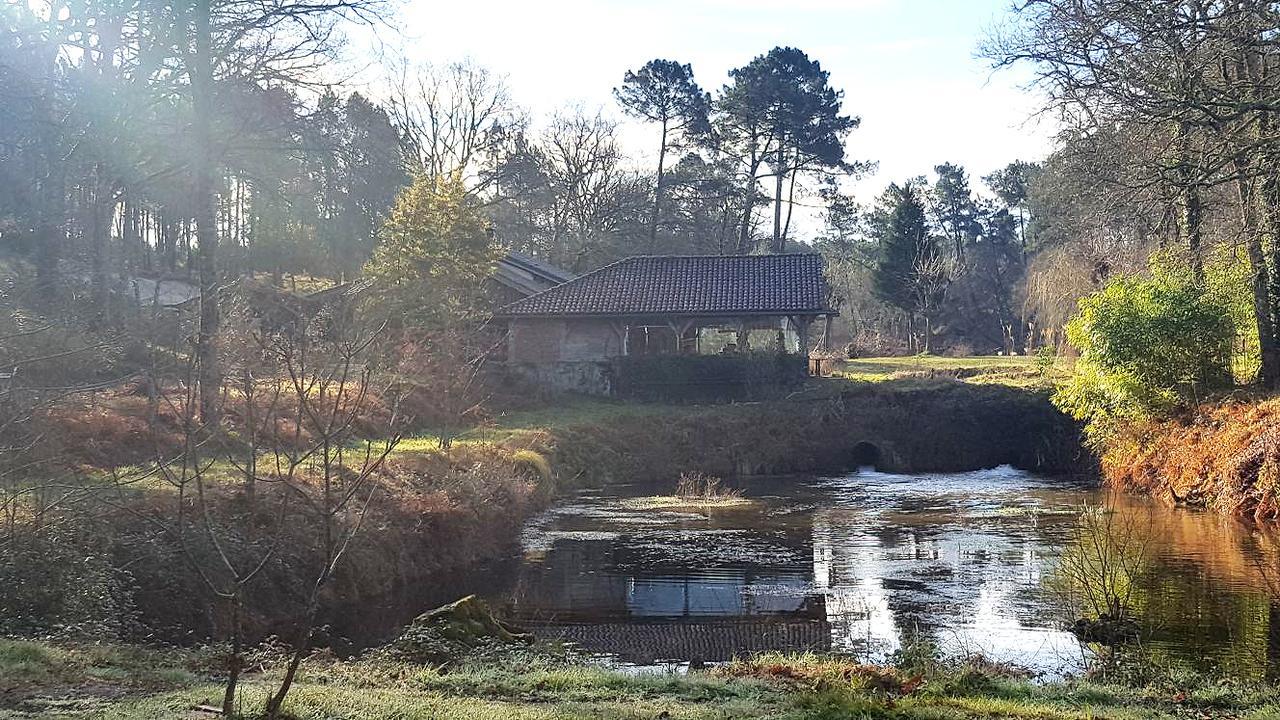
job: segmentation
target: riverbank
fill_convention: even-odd
[[[728,480],[797,473],[836,473],[864,464],[895,472],[936,472],[976,470],[1005,464],[1050,475],[1092,470],[1092,458],[1083,449],[1078,425],[1055,408],[1050,400],[1054,371],[1037,368],[1031,358],[950,358],[916,357],[864,359],[839,364],[834,378],[814,379],[802,390],[772,401],[721,405],[642,404],[564,396],[541,408],[498,415],[491,423],[461,436],[464,442],[498,442],[547,450],[558,474],[593,486],[617,481],[673,484],[682,472],[699,472]]]
[[[768,718],[776,720],[813,720],[856,717],[942,720],[972,718],[1022,718],[1042,720],[1091,720],[1095,718],[1270,718],[1280,711],[1280,697],[1275,688],[1220,679],[1166,676],[1128,684],[1093,681],[1035,682],[1012,670],[973,660],[950,664],[906,658],[902,669],[868,666],[825,656],[768,656],[686,674],[625,672],[595,664],[530,651],[475,660],[447,670],[396,661],[377,653],[347,662],[322,653],[307,659],[285,707],[289,717],[364,720],[421,720],[442,718],[512,720],[572,719],[611,720]],[[0,718],[11,720],[41,718],[142,720],[217,717],[203,708],[217,705],[222,693],[216,675],[217,656],[211,651],[164,651],[102,645],[58,645],[0,640]],[[263,651],[243,680],[240,705],[244,717],[255,717],[281,667],[279,659]]]
[[[1261,521],[1280,520],[1280,398],[1237,395],[1207,402],[1171,419],[1128,424],[1114,429],[1101,441],[1101,468],[1108,484],[1124,491],[1150,496],[1169,504],[1211,510],[1238,517]]]

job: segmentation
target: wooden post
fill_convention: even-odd
[[[796,325],[798,340],[798,353],[807,359],[809,354],[808,349],[808,333],[811,322],[811,318],[807,317],[800,317],[793,320]]]
[[[619,321],[611,321],[610,325],[617,336],[619,341],[620,355],[627,355],[627,328],[625,324]]]
[[[684,336],[695,323],[694,319],[690,319],[680,323],[673,320],[668,320],[668,326],[672,329],[675,336],[675,349],[677,354],[684,354]],[[695,346],[693,354],[697,354],[697,344],[695,339]]]

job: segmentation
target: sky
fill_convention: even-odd
[[[975,179],[1016,159],[1035,161],[1047,155],[1053,130],[1051,122],[1035,119],[1036,95],[1025,87],[1027,76],[1022,70],[993,72],[975,53],[987,31],[1005,19],[1011,0],[501,0],[476,2],[405,0],[398,14],[402,37],[397,39],[412,60],[444,63],[468,58],[507,78],[515,100],[535,119],[577,104],[589,111],[601,108],[620,121],[623,146],[642,163],[656,157],[657,129],[624,119],[610,93],[625,73],[656,57],[690,63],[702,88],[715,92],[728,80],[727,72],[776,46],[798,46],[829,71],[832,85],[844,91],[845,112],[862,117],[862,125],[848,137],[847,158],[879,163],[876,173],[850,186],[859,201],[870,202],[888,183],[931,172],[933,166],[948,161],[964,165]]]

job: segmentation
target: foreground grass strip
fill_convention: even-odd
[[[626,693],[611,699],[602,687],[587,695],[600,695],[600,699],[587,699],[579,694],[559,695],[548,693],[526,699],[493,699],[478,693],[467,697],[454,692],[413,690],[400,687],[361,688],[343,685],[304,683],[294,689],[284,707],[289,717],[310,720],[441,720],[445,719],[490,720],[547,720],[563,718],[573,720],[652,720],[658,716],[681,720],[727,720],[731,718],[787,718],[774,703],[742,698],[691,700],[661,693],[645,698]],[[221,692],[217,686],[205,686],[191,690],[161,694],[119,703],[104,715],[96,711],[81,714],[71,713],[62,717],[99,717],[126,720],[178,717],[189,717],[193,707],[214,702]],[[266,684],[247,685],[241,694],[241,712],[248,718],[265,703],[270,686]]]

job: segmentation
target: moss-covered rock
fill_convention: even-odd
[[[533,640],[531,635],[507,625],[495,618],[487,604],[473,594],[459,600],[427,612],[417,617],[386,650],[397,659],[434,665],[449,665],[476,655],[531,645]]]

